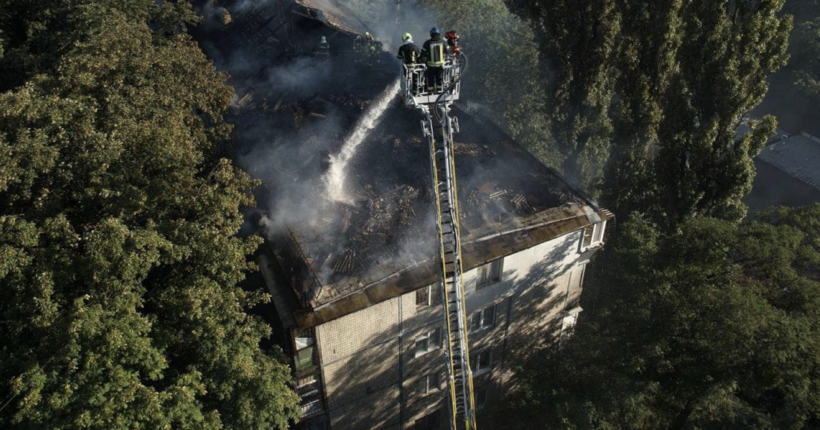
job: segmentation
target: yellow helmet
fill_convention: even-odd
[[[412,39],[412,35],[409,33],[404,33],[404,35],[402,37],[402,41],[405,42],[410,39]]]

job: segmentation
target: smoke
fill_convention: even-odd
[[[397,79],[374,102],[360,118],[352,133],[345,141],[338,155],[331,157],[331,165],[325,179],[328,196],[331,200],[353,203],[352,199],[346,191],[345,182],[347,168],[351,158],[355,155],[359,146],[365,139],[368,134],[380,121],[388,107],[390,102],[394,100],[399,90],[401,80]]]
[[[241,0],[230,6],[231,22],[226,25],[224,11],[209,1],[199,7],[205,19],[198,30],[214,36],[197,38],[218,69],[229,72],[235,93],[229,120],[235,124],[233,140],[239,147],[234,157],[240,167],[263,184],[255,190],[259,210],[248,209],[245,232],[261,231],[271,240],[279,240],[281,234],[292,230],[306,246],[304,250],[321,282],[330,284],[335,276],[347,276],[333,268],[344,254],[356,251],[357,262],[364,261],[371,267],[400,269],[435,255],[435,205],[429,190],[412,178],[413,187],[399,187],[414,168],[426,175],[429,168],[426,148],[408,146],[400,151],[414,151],[412,169],[393,165],[394,160],[380,159],[376,154],[390,154],[390,150],[365,151],[372,144],[384,149],[398,136],[412,136],[422,142],[418,118],[410,112],[389,107],[397,102],[399,63],[395,57],[403,33],[410,32],[421,47],[431,26],[438,25],[428,12],[402,4],[398,11],[394,2],[375,2],[384,6],[377,17],[368,17],[353,9],[374,35],[382,40],[386,52],[374,67],[355,67],[352,60],[353,36],[337,32],[314,21],[295,19],[286,36],[273,43],[239,32],[244,17],[252,16],[268,2]],[[331,60],[313,57],[313,49],[323,35],[331,44]],[[388,181],[374,172],[402,170]],[[402,121],[401,132],[396,133],[394,121],[382,121],[385,116]]]
[[[417,45],[421,45],[427,38],[431,28],[440,24],[437,20],[435,12],[431,9],[422,7],[413,1],[377,0],[348,0],[344,4],[365,22],[366,22],[372,33],[383,41],[385,48],[388,52],[394,53],[402,43],[401,37],[406,32],[411,33]]]

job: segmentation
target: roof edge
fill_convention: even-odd
[[[391,275],[374,282],[359,290],[317,307],[312,310],[302,309],[293,312],[298,328],[310,328],[339,318],[377,304],[414,291],[424,286],[432,284],[439,278],[438,265],[435,259],[431,258],[407,267]],[[585,214],[574,217],[557,220],[513,230],[500,234],[488,236],[463,244],[464,262],[465,272],[496,259],[514,254],[573,232],[593,224],[594,221]],[[613,219],[612,213],[605,209],[600,209],[594,213],[602,220]],[[499,254],[497,248],[504,248],[513,251]]]

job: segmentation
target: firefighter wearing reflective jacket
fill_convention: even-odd
[[[415,65],[420,57],[420,50],[414,42],[410,33],[405,33],[402,38],[403,43],[398,52],[397,58],[401,60],[406,65]]]
[[[398,52],[397,58],[401,60],[406,66],[411,67],[415,65],[421,57],[420,56],[420,50],[414,42],[410,33],[405,33],[402,37],[403,43]],[[414,73],[412,84],[412,90],[415,95],[417,92],[417,78]],[[405,74],[407,73],[407,69],[405,67]]]
[[[320,41],[316,48],[315,55],[317,58],[325,60],[329,59],[330,56],[329,45],[325,36],[322,36]]]
[[[354,63],[359,64],[363,63],[363,60],[365,44],[364,39],[358,34],[354,40],[353,48],[354,56]]]
[[[380,38],[376,37],[373,41],[370,48],[370,63],[371,65],[375,63],[377,64],[381,62],[381,57],[380,55],[383,49],[383,44],[380,39]]]
[[[427,82],[426,86],[428,91],[441,91],[443,83],[443,68],[445,64],[445,54],[447,51],[447,46],[444,40],[442,40],[439,28],[435,27],[430,30],[430,39],[423,44],[421,55],[427,66],[426,78]]]

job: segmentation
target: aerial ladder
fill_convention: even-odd
[[[444,324],[447,333],[445,349],[448,389],[448,406],[451,430],[476,430],[475,405],[470,361],[464,291],[457,188],[453,146],[453,135],[459,131],[458,119],[450,114],[451,105],[459,98],[461,79],[467,68],[467,57],[462,53],[448,56],[443,68],[442,84],[439,89],[428,90],[426,83],[426,65],[403,65],[402,98],[407,106],[414,107],[420,111],[423,117],[421,123],[422,131],[428,142],[430,155],[431,173],[436,201],[438,244],[440,261],[440,292],[442,296]]]

